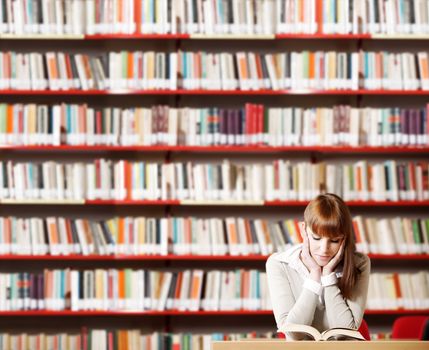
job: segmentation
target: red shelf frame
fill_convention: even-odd
[[[365,310],[365,315],[428,315],[429,313],[429,309],[416,310],[414,309],[400,309],[396,310]]]
[[[308,34],[298,33],[274,34],[266,36],[254,35],[244,35],[227,34],[211,35],[207,35],[206,39],[203,33],[197,34],[197,37],[193,37],[193,35],[185,33],[179,34],[144,34],[136,32],[132,34],[92,34],[76,35],[76,37],[57,35],[50,35],[46,36],[41,34],[39,35],[35,34],[11,35],[4,36],[0,39],[17,40],[26,39],[26,35],[32,40],[113,40],[127,40],[131,39],[144,40],[232,40],[254,40],[252,39],[272,41],[274,40],[295,39],[302,40],[314,39],[337,40],[389,40],[414,40],[412,35],[408,36],[394,35],[390,36],[385,34],[381,36],[369,34],[326,34],[322,33]],[[428,40],[427,38],[417,35],[419,40]]]
[[[402,260],[400,261],[415,260],[422,261],[429,260],[429,254],[368,254],[369,257],[374,260]]]
[[[269,310],[247,311],[249,310],[225,311],[179,311],[175,310],[169,311],[72,311],[68,310],[64,311],[54,311],[39,310],[35,311],[0,311],[0,317],[4,317],[17,316],[21,317],[36,316],[76,316],[80,317],[85,316],[121,316],[119,317],[128,316],[272,316],[273,312]],[[366,310],[364,315],[415,315],[425,315],[429,314],[428,308],[423,310]]]
[[[241,262],[250,261],[265,262],[269,256],[261,255],[243,255],[239,256],[223,255],[219,256],[207,255],[133,255],[52,255],[9,255],[0,255],[0,260],[6,261],[10,260],[23,261],[29,260],[34,261],[113,261],[243,261]],[[398,254],[367,254],[373,260],[395,260],[406,261],[413,260],[424,261],[429,260],[429,254],[408,254],[404,255]]]
[[[76,95],[80,96],[119,95],[213,95],[217,96],[236,95],[241,96],[254,95],[258,96],[275,95],[343,95],[405,95],[409,96],[416,95],[429,95],[429,90],[341,90],[314,90],[310,89],[292,90],[209,90],[185,90],[181,89],[173,90],[144,90],[122,89],[116,90],[29,90],[0,90],[0,94],[5,95],[28,96],[36,95],[53,96]]]
[[[66,151],[85,151],[104,152],[102,151],[115,152],[199,152],[203,153],[226,152],[244,152],[265,153],[288,152],[307,152],[330,153],[424,153],[429,153],[429,146],[386,146],[382,147],[360,146],[356,147],[348,146],[285,146],[275,147],[260,145],[236,146],[188,146],[184,145],[172,146],[163,145],[143,146],[122,146],[100,145],[95,146],[81,145],[65,145],[55,146],[49,145],[45,146],[37,145],[31,145],[27,146],[21,145],[0,145],[0,151],[57,151],[61,152]]]
[[[210,316],[219,315],[223,316],[242,315],[272,315],[272,310],[256,311],[241,310],[235,311],[180,311],[176,310],[164,311],[95,311],[72,311],[68,310],[64,311],[57,311],[38,310],[34,311],[0,311],[0,317],[5,316]]]
[[[224,205],[219,199],[219,203],[213,203],[213,201],[197,201],[190,203],[183,202],[182,204],[180,200],[101,200],[83,200],[83,203],[78,202],[72,203],[66,201],[62,202],[57,200],[40,200],[40,204],[37,199],[26,201],[28,202],[11,201],[5,200],[3,203],[0,199],[0,205],[27,205],[31,204],[56,205],[95,205],[99,206],[106,205],[134,205],[161,206],[214,206],[218,205],[223,206],[251,206],[286,207],[299,207],[306,206],[310,201],[264,201],[263,204],[250,202],[248,203],[239,201],[236,203],[227,201]],[[345,201],[349,207],[405,207],[425,207],[429,206],[429,200],[423,201],[398,201],[394,202],[386,201]]]

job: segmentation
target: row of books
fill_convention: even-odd
[[[388,310],[403,309],[427,309],[429,306],[429,271],[421,271],[417,273],[372,273],[370,276],[367,305],[368,309],[384,309]]]
[[[157,270],[110,269],[80,270],[68,269],[46,269],[42,272],[8,272],[0,273],[0,311],[49,310],[58,311],[62,310],[81,311],[162,311],[166,310],[195,311],[272,310],[265,272],[253,269],[219,270],[204,271],[199,269],[175,271]],[[429,309],[429,271],[420,271],[413,273],[373,273],[370,277],[367,307],[371,310],[389,310],[401,308],[414,309]]]
[[[83,327],[79,332],[55,333],[51,332],[47,333],[42,332],[24,333],[0,333],[0,350],[58,350],[211,350],[212,346],[212,341],[220,341],[262,338],[272,339],[277,337],[277,333],[268,332],[228,333],[213,333],[209,334],[187,333],[172,333],[156,332],[149,334],[139,329],[90,329]]]
[[[117,33],[130,34],[136,32],[162,34],[173,33],[236,34],[313,33],[320,32],[329,34],[367,33],[410,34],[429,33],[429,6],[426,1],[367,0],[363,1],[355,0],[223,0],[204,1],[200,0],[193,1],[187,0],[70,0],[63,2],[57,2],[53,0],[4,0],[0,15],[0,33],[31,34],[94,34]]]
[[[174,108],[167,105],[157,105],[150,108],[137,107],[124,109],[115,107],[97,108],[91,107],[86,104],[58,104],[54,105],[32,104],[12,104],[0,103],[0,145],[99,145],[143,146],[158,145],[182,145],[197,146],[230,145],[307,146],[332,146],[339,145],[362,146],[429,145],[428,111],[429,105],[424,108],[355,108],[349,105],[339,105],[328,108],[315,107],[311,108],[290,107],[286,108],[268,108],[260,104],[247,103],[241,108]]]
[[[425,161],[405,161],[387,160],[383,162],[362,160],[354,162],[333,163],[323,162],[317,163],[288,161],[280,159],[264,163],[232,163],[226,159],[221,163],[205,163],[183,162],[157,163],[152,162],[102,159],[96,159],[91,162],[82,162],[68,163],[52,161],[36,162],[0,161],[0,199],[27,200],[31,199],[58,200],[143,200],[168,200],[215,201],[230,200],[234,201],[311,200],[320,193],[325,191],[338,194],[345,200],[382,201],[416,200],[421,201],[429,199],[429,163]]]
[[[426,1],[402,0],[398,1],[394,0],[323,0],[323,23],[322,28],[325,33],[333,34],[338,33],[342,34],[353,33],[385,33],[390,34],[429,33],[429,5]]]
[[[28,34],[76,34],[116,33],[131,34],[136,31],[135,10],[135,0],[69,0],[65,1],[49,0],[3,0],[0,9],[0,33],[12,33],[17,35]]]
[[[377,218],[363,217],[359,215],[353,218],[353,224],[356,241],[357,249],[365,253],[384,254],[410,254],[429,253],[429,220],[424,219],[403,217],[385,218]]]
[[[63,52],[31,53],[8,52],[0,52],[0,89],[27,90],[62,90],[79,89],[83,90],[128,89],[172,90],[179,89],[193,90],[197,89],[210,90],[273,90],[296,89],[349,90],[367,89],[404,90],[429,89],[429,60],[427,52],[362,52],[310,51],[275,53],[243,52],[226,52],[216,53],[199,51],[195,52],[136,52],[124,51],[93,55]]]
[[[119,269],[76,270],[67,268],[51,270],[45,269],[42,273],[32,272],[0,273],[0,310],[69,310],[73,311],[94,310],[142,310],[161,311],[165,310],[194,311],[203,310],[207,311],[232,310],[266,310],[271,309],[265,271],[240,269],[225,271],[204,271],[199,269],[175,271]]]
[[[100,221],[59,217],[36,218],[0,217],[0,254],[45,256],[72,255],[90,256],[95,255],[138,256],[159,255],[248,256],[257,255],[266,256],[274,252],[287,250],[292,246],[303,242],[298,227],[298,219],[269,220],[238,217],[214,218],[180,217],[159,218],[149,217],[117,217]],[[429,254],[429,219],[401,217],[387,218],[376,218],[357,216],[352,221],[358,251],[377,254]]]
[[[142,15],[142,33],[174,33],[178,32],[216,34],[253,34],[296,33],[315,34],[316,32],[328,34],[371,33],[404,34],[429,33],[429,5],[426,1],[366,0],[229,0],[225,1],[217,0],[212,2],[196,1],[188,3],[187,13],[183,7],[186,0],[176,2],[172,0],[163,0],[160,4],[155,0],[143,0],[144,4]],[[159,7],[164,5],[166,9],[171,4],[167,16],[159,14]],[[174,23],[175,17],[179,24]]]

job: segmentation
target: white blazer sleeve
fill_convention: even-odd
[[[281,329],[283,324],[292,323],[310,325],[312,324],[318,299],[318,295],[306,288],[302,288],[302,291],[296,301],[292,292],[291,285],[295,283],[303,283],[301,281],[292,277],[287,270],[287,264],[283,263],[275,258],[274,256],[270,256],[267,261],[266,266],[268,285],[274,314],[278,329]],[[290,273],[295,273],[295,271],[290,271]]]
[[[326,313],[330,328],[337,327],[342,327],[358,329],[361,323],[365,310],[370,274],[370,261],[367,256],[363,255],[363,261],[358,266],[360,273],[355,287],[353,291],[353,295],[351,299],[345,299],[337,285],[332,285],[324,288]]]

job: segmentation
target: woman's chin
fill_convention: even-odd
[[[329,263],[330,259],[331,258],[326,258],[316,257],[316,259],[315,259],[319,266],[322,267],[326,266]]]

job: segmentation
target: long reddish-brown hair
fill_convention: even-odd
[[[344,297],[350,299],[360,271],[358,269],[355,264],[354,255],[356,251],[356,247],[351,216],[350,212],[346,204],[338,195],[327,193],[318,196],[308,204],[304,212],[304,220],[307,226],[315,233],[321,236],[331,238],[335,238],[339,236],[344,236],[345,244],[342,263],[343,267],[342,276],[339,280],[339,287]]]

